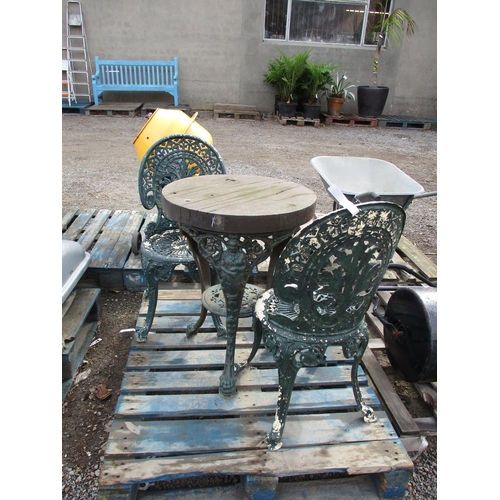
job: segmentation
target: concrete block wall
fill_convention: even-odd
[[[92,69],[94,57],[98,55],[102,59],[171,59],[177,55],[179,62],[180,100],[194,109],[212,109],[215,102],[256,105],[261,111],[274,111],[274,90],[263,80],[269,61],[279,55],[278,48],[290,54],[312,47],[311,60],[318,62],[340,62],[349,79],[363,85],[370,83],[374,48],[296,43],[263,40],[265,0],[107,0],[103,2],[80,0],[83,14]],[[403,114],[424,117],[436,117],[437,102],[436,0],[397,0],[396,5],[406,8],[418,23],[419,30],[415,36],[404,40],[401,50],[389,48],[380,57],[379,84],[389,86],[391,90],[385,110],[385,114]],[[65,47],[66,21],[66,1],[62,1],[62,40]],[[357,112],[356,103],[350,103],[343,108],[347,112]]]

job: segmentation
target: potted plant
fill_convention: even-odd
[[[358,114],[362,116],[377,117],[381,115],[386,102],[389,91],[388,87],[378,85],[378,69],[381,50],[385,42],[393,42],[396,47],[399,48],[403,36],[411,36],[417,29],[417,25],[407,11],[401,8],[397,8],[390,13],[386,13],[384,5],[379,2],[380,13],[377,13],[378,19],[370,29],[370,33],[374,34],[377,42],[373,64],[372,82],[370,86],[358,86]]]
[[[355,84],[351,82],[347,82],[347,78],[345,74],[340,77],[337,71],[336,77],[332,82],[326,93],[328,114],[332,116],[339,116],[341,110],[344,103],[355,99],[355,95],[348,89],[354,88]]]
[[[265,74],[265,80],[277,90],[278,94],[278,111],[281,116],[295,116],[297,104],[296,98],[298,91],[298,83],[305,69],[310,52],[310,48],[304,52],[298,53],[293,56],[289,56],[280,50],[280,57],[269,62],[268,70]]]
[[[321,108],[321,97],[327,87],[333,84],[332,71],[340,66],[340,64],[332,63],[320,63],[318,64],[307,62],[304,72],[299,85],[302,91],[303,107],[304,118],[319,119]]]

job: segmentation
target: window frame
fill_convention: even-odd
[[[374,47],[375,43],[366,43],[366,37],[368,30],[368,20],[370,13],[370,0],[327,0],[323,3],[346,4],[358,4],[364,9],[363,20],[363,24],[361,34],[361,42],[356,44],[337,42],[310,41],[298,40],[290,40],[292,4],[295,1],[312,1],[310,0],[287,0],[287,6],[285,32],[285,38],[266,38],[266,12],[264,16],[263,37],[263,41],[267,43],[307,44],[319,46],[332,46],[356,48],[362,47],[369,48]],[[389,0],[389,8],[388,13],[392,12],[394,5],[394,0]],[[267,5],[267,0],[265,1],[265,9]],[[384,41],[384,48],[386,45],[386,41]]]

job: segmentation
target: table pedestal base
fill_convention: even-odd
[[[226,307],[226,323],[227,341],[225,363],[224,369],[220,379],[219,392],[222,397],[230,398],[236,394],[236,375],[249,364],[257,349],[255,345],[248,360],[239,366],[234,364],[236,335],[238,324],[238,320],[246,285],[253,269],[267,258],[271,257],[268,279],[268,287],[272,280],[272,272],[276,258],[293,232],[289,231],[272,234],[254,234],[250,235],[236,234],[229,234],[204,231],[183,225],[182,229],[188,240],[200,272],[203,293],[210,287],[210,265],[215,269],[224,295]],[[195,324],[190,326],[188,334],[195,334],[204,321],[207,313],[206,304],[204,304],[200,318]]]

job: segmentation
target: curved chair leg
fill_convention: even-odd
[[[141,329],[136,330],[138,342],[146,342],[148,335],[152,325],[155,313],[157,303],[158,291],[158,282],[155,280],[148,280],[148,288],[147,292],[148,302],[148,308],[145,320],[145,324]]]
[[[286,420],[294,384],[300,365],[296,362],[294,349],[291,344],[279,345],[278,347],[279,353],[276,349],[276,344],[272,342],[274,344],[271,348],[278,367],[279,383],[279,390],[276,410],[271,432],[266,437],[266,442],[269,449],[273,451],[279,450],[282,446],[282,436],[284,431]],[[268,341],[265,346],[268,347]]]
[[[148,299],[148,308],[145,320],[145,324],[142,328],[136,329],[137,339],[138,342],[144,342],[146,341],[153,322],[157,304],[158,292],[158,284],[160,280],[170,281],[173,269],[174,266],[157,268],[153,265],[143,262],[144,273],[147,281],[147,287],[146,296]]]
[[[352,387],[355,400],[359,411],[363,413],[364,422],[371,423],[377,421],[377,419],[372,408],[366,405],[363,400],[360,389],[358,378],[358,369],[362,358],[368,344],[368,336],[364,336],[357,339],[358,341],[358,346],[354,355],[353,366],[352,364],[351,375]]]
[[[200,283],[201,279],[197,264],[196,264],[194,260],[186,265],[187,270],[189,275],[195,282]]]
[[[211,313],[212,319],[217,331],[217,337],[222,338],[227,338],[227,332],[225,327],[223,324],[220,316],[216,314],[212,313],[212,315]]]
[[[207,310],[202,303],[200,315],[197,320],[197,321],[193,323],[189,323],[186,328],[186,336],[189,337],[192,335],[197,334],[199,328],[201,327],[205,320],[207,315]]]
[[[262,337],[262,324],[258,318],[254,314],[252,322],[252,329],[254,333],[254,338],[251,352],[247,360],[243,363],[237,365],[236,370],[238,373],[244,369],[245,367],[249,365],[255,356],[260,346]]]

